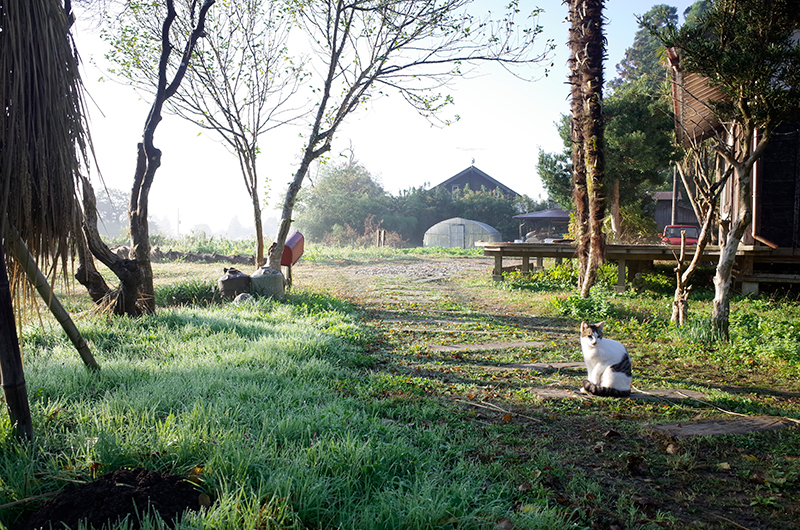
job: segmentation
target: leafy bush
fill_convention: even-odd
[[[598,284],[591,288],[589,298],[582,298],[579,293],[575,293],[566,298],[557,297],[553,299],[553,305],[556,311],[563,315],[580,320],[585,320],[594,322],[604,320],[612,316],[613,312],[610,300],[614,295],[610,290]]]
[[[559,290],[573,290],[578,282],[578,270],[573,260],[568,260],[561,264],[530,273],[524,273],[517,271],[504,274],[504,281],[499,286],[504,289],[513,289],[537,292]],[[617,269],[614,263],[604,263],[598,272],[596,285],[601,286],[605,289],[611,289],[616,282],[617,276]]]

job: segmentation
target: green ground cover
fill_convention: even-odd
[[[501,285],[490,282],[490,260],[483,271],[420,284],[401,278],[371,278],[369,282],[336,285],[330,278],[309,280],[315,270],[394,264],[410,267],[429,259],[454,260],[478,258],[474,251],[463,255],[310,247],[308,263],[295,269],[296,287],[284,302],[257,300],[237,306],[214,299],[212,287],[222,265],[156,264],[159,313],[141,319],[111,318],[86,312],[77,321],[103,370],[88,373],[58,328],[47,321],[27,323],[22,332],[26,374],[37,439],[27,447],[13,443],[7,417],[0,418],[0,505],[53,491],[118,468],[140,466],[199,478],[213,505],[183,518],[177,528],[614,528],[792,528],[800,514],[800,429],[794,428],[743,435],[670,440],[645,431],[646,424],[722,418],[735,414],[800,418],[800,304],[789,294],[734,298],[730,343],[719,343],[707,330],[709,290],[699,284],[691,298],[692,323],[682,330],[669,323],[671,287],[668,265],[645,275],[633,290],[618,295],[606,286],[616,278],[610,268],[587,302],[574,297],[569,266],[528,276],[511,275]],[[641,389],[680,388],[704,392],[704,401],[585,399],[544,400],[532,388],[577,388],[583,376],[579,371],[497,370],[507,363],[581,361],[576,328],[581,319],[605,320],[608,335],[627,344],[634,360],[634,385]],[[541,347],[445,352],[431,346],[494,341],[539,341]],[[0,511],[0,523],[10,527],[36,504],[24,502]],[[74,311],[88,309],[84,296],[75,288],[67,298]],[[164,528],[156,519],[145,528]]]

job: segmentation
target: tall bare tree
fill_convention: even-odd
[[[182,36],[185,40],[179,62],[170,60],[175,50],[171,30],[178,16],[173,0],[167,0],[165,7],[166,11],[161,26],[161,51],[157,67],[158,82],[153,102],[145,123],[142,142],[137,145],[137,161],[128,210],[133,259],[122,258],[112,253],[100,238],[97,226],[94,192],[89,182],[84,180],[84,230],[90,252],[112,270],[119,279],[121,287],[116,300],[116,312],[131,315],[155,312],[152,266],[150,260],[150,248],[148,218],[149,193],[157,170],[161,164],[161,151],[154,146],[155,131],[162,118],[162,112],[166,101],[176,93],[190,63],[196,43],[205,33],[205,17],[216,0],[205,0],[197,11],[197,0],[192,1],[190,10],[185,15],[190,17],[190,33]]]
[[[383,90],[396,91],[422,115],[432,117],[453,99],[438,92],[446,83],[463,74],[462,67],[480,62],[494,62],[508,67],[542,61],[551,47],[549,43],[534,53],[534,40],[541,32],[541,27],[519,27],[515,19],[519,3],[511,2],[507,13],[500,20],[477,19],[466,11],[472,0],[444,0],[440,2],[405,0],[326,0],[307,2],[291,1],[293,14],[305,30],[316,53],[319,85],[315,87],[319,96],[313,121],[307,134],[302,159],[287,190],[276,240],[268,259],[268,266],[279,271],[284,245],[290,229],[297,195],[312,162],[329,151],[336,133],[345,120],[364,102]]]
[[[264,241],[262,225],[262,211],[256,160],[260,153],[259,138],[263,133],[301,117],[304,113],[290,103],[304,76],[302,58],[290,56],[287,44],[291,20],[281,0],[236,0],[222,3],[207,15],[205,35],[196,46],[183,83],[165,105],[167,110],[219,135],[227,147],[237,156],[244,183],[251,202],[257,242],[256,266],[262,265],[264,258]],[[102,34],[111,47],[107,57],[116,65],[110,72],[132,82],[140,90],[154,94],[158,87],[157,65],[161,32],[158,22],[163,18],[162,7],[156,3],[129,0],[121,15],[107,18]],[[184,16],[179,16],[171,28],[172,39],[191,33],[193,1],[181,0],[176,7]],[[169,57],[174,69],[182,58],[174,55]]]

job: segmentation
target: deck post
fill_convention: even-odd
[[[522,266],[521,271],[524,275],[530,272],[530,257],[526,255],[525,255],[523,256],[522,257]]]
[[[543,257],[541,256],[537,256],[536,259],[536,264],[537,270],[539,270],[543,269]]]
[[[614,287],[615,292],[621,293],[625,291],[626,287],[626,259],[621,258],[617,260],[618,262],[618,275],[617,283]]]
[[[502,252],[495,254],[495,261],[492,279],[495,281],[503,281],[502,270],[502,263],[503,259],[502,256]]]

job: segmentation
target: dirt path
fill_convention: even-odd
[[[771,433],[759,434],[763,454],[737,437],[696,438],[719,433],[732,426],[732,417],[709,409],[691,398],[702,398],[702,393],[688,394],[680,389],[648,391],[638,399],[618,400],[585,397],[577,391],[585,374],[574,321],[541,316],[541,298],[495,288],[490,284],[492,260],[409,257],[408,262],[367,265],[350,262],[297,266],[294,276],[296,286],[330,291],[360,307],[381,338],[372,351],[382,362],[375,372],[382,376],[383,390],[379,397],[400,400],[426,396],[443,401],[484,435],[487,443],[470,456],[483,463],[500,462],[516,483],[523,504],[528,492],[546,488],[550,502],[559,504],[595,529],[628,528],[744,528],[749,529],[798,528],[800,506],[793,495],[770,485],[770,453]],[[774,428],[777,421],[749,418],[751,430]],[[702,421],[708,422],[695,432],[687,427]],[[684,438],[674,430],[684,431],[694,438]],[[666,425],[663,430],[651,428],[654,423]]]

